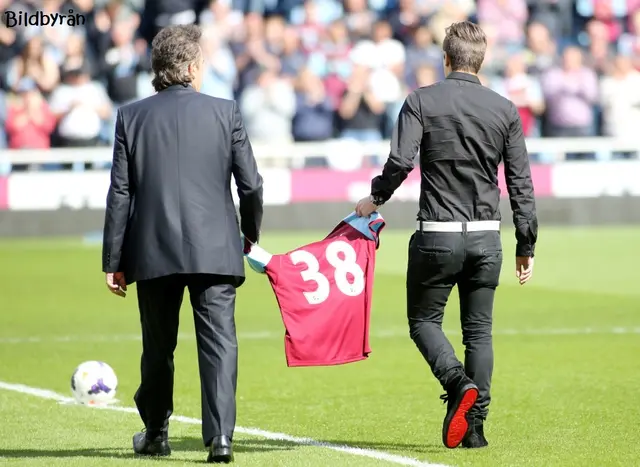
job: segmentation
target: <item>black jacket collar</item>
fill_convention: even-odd
[[[177,84],[169,86],[161,91],[159,92],[165,92],[180,91],[189,90],[194,91],[193,87],[189,84]]]

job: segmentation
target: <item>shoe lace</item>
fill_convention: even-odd
[[[443,402],[443,404],[448,402],[449,400],[449,394],[447,393],[445,393],[439,396],[439,397]]]

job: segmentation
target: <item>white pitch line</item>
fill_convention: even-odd
[[[639,327],[581,328],[515,329],[498,329],[493,331],[493,336],[559,336],[582,335],[613,335],[640,334],[640,325]],[[45,336],[15,337],[0,337],[0,344],[54,343],[79,342],[116,342],[141,341],[141,336],[136,334],[92,335]],[[284,332],[276,332],[264,331],[262,332],[238,332],[238,340],[284,340]],[[390,329],[370,332],[370,336],[375,339],[409,337],[408,329]],[[179,340],[194,340],[194,336],[190,334],[179,334]],[[461,335],[460,330],[444,330],[447,335]]]
[[[356,456],[365,457],[400,465],[420,467],[450,467],[446,465],[423,462],[413,458],[397,455],[381,451],[335,444],[313,439],[293,436],[287,434],[267,431],[255,428],[236,427],[235,432],[255,437],[288,442],[294,444],[323,448]],[[75,403],[73,398],[62,395],[50,390],[37,388],[21,384],[8,383],[0,381],[0,389],[50,400],[56,401],[63,404]],[[130,407],[109,406],[93,407],[98,409],[137,414],[137,409]],[[199,425],[203,422],[199,419],[177,415],[172,415],[171,420],[189,424]]]

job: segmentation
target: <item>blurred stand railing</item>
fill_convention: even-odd
[[[360,142],[352,140],[332,140],[324,142],[267,144],[253,142],[254,153],[261,167],[286,167],[293,168],[316,167],[327,167],[339,170],[356,170],[365,166],[379,165],[385,161],[388,155],[390,146],[389,141],[371,142]],[[640,129],[638,137],[630,139],[620,139],[599,137],[589,138],[540,138],[527,140],[527,148],[533,163],[550,164],[567,160],[582,160],[605,161],[620,159],[638,159],[640,152]],[[7,175],[12,172],[33,169],[54,170],[68,168],[83,170],[87,168],[108,168],[111,162],[113,152],[107,146],[98,148],[58,148],[43,150],[0,150],[0,175]]]

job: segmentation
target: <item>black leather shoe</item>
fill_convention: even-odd
[[[171,450],[166,432],[151,439],[148,438],[146,432],[138,432],[133,437],[133,450],[137,455],[146,456],[168,456],[171,454]]]
[[[468,432],[469,426],[467,418],[467,412],[472,408],[476,401],[478,396],[478,388],[468,376],[461,372],[447,389],[447,393],[441,396],[442,400],[448,403],[446,415],[443,424],[442,439],[445,446],[451,449],[458,447]]]
[[[211,443],[207,463],[229,463],[233,461],[232,441],[229,437],[224,435],[214,437]]]
[[[488,442],[484,435],[483,424],[483,420],[480,418],[475,418],[469,417],[469,430],[462,442],[462,448],[480,448],[488,446]]]

